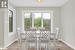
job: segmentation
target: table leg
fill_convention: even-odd
[[[39,44],[38,41],[39,43],[39,38],[37,36],[37,50],[39,50]]]

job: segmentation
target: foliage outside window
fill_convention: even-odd
[[[38,18],[34,20],[35,22],[34,21],[34,26],[38,28],[41,27],[41,18]]]
[[[24,25],[25,29],[25,30],[29,30],[32,24],[32,19],[30,13],[25,13],[24,23],[25,27]]]
[[[50,29],[51,27],[51,20],[45,19],[43,20],[44,24],[43,22],[43,28],[44,26],[46,30],[52,30]]]
[[[29,30],[30,28],[31,26],[32,28],[32,25],[37,28],[38,30],[38,28],[43,26],[45,29],[46,30],[51,31],[51,22],[50,13],[25,13],[24,23],[25,27],[24,25],[25,29],[25,30]],[[33,20],[33,21],[32,22],[32,20]],[[32,23],[33,23],[34,24],[32,24]]]
[[[45,27],[45,29],[51,31],[51,24],[50,13],[43,13],[43,27]]]
[[[34,13],[34,28],[35,26],[38,30],[39,27],[41,27],[41,13]]]

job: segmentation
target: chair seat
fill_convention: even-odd
[[[40,46],[43,47],[47,46],[47,43],[41,43]]]
[[[36,39],[34,38],[30,38],[32,39],[28,39],[26,40],[28,47],[28,48],[32,48],[32,47],[36,48]]]
[[[36,44],[34,43],[30,43],[29,46],[34,46],[35,48]]]
[[[37,41],[36,38],[31,38],[26,40],[28,42],[36,43],[35,42]]]
[[[33,43],[37,42],[34,40],[27,40],[27,42]]]
[[[48,40],[39,40],[43,43],[48,43],[50,41]]]

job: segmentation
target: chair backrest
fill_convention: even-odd
[[[36,31],[38,29],[36,27],[32,27],[31,26],[30,31]]]
[[[56,33],[56,39],[60,38],[59,37],[59,31],[60,31],[59,27],[55,27],[54,30],[55,35]]]
[[[50,33],[50,39],[52,40],[56,40],[56,33]]]
[[[45,29],[46,28],[42,27],[37,28],[41,31],[45,31]]]
[[[48,31],[40,31],[41,37],[48,39],[50,39],[50,32]]]
[[[32,37],[33,34],[29,31],[25,31],[25,33],[20,33],[20,37],[19,35],[20,40],[28,39],[28,38]]]

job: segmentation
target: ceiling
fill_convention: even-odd
[[[13,4],[14,6],[21,7],[58,7],[63,5],[69,0],[44,0],[40,3],[37,2],[37,0],[9,0],[9,3]]]

